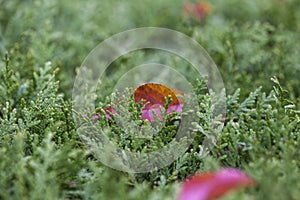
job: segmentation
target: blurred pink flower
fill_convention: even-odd
[[[246,174],[238,169],[230,168],[226,168],[215,172],[205,172],[198,174],[194,175],[183,183],[178,199],[179,200],[211,200],[215,199],[224,195],[228,192],[237,189],[241,187],[250,186],[254,185],[254,181]]]
[[[209,3],[205,2],[199,2],[197,3],[186,3],[184,6],[184,10],[185,14],[189,16],[194,18],[199,21],[203,21],[211,11],[211,5]]]

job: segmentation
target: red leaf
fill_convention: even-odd
[[[216,172],[206,172],[192,176],[192,177],[184,182],[178,200],[211,200],[215,199],[224,195],[230,191],[235,190],[241,187],[250,186],[254,185],[254,181],[243,172],[237,169],[230,168],[226,168]]]

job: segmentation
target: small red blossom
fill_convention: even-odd
[[[254,181],[246,174],[238,169],[230,168],[226,168],[215,172],[205,172],[195,175],[188,179],[183,183],[182,188],[179,195],[178,200],[212,200],[220,197],[224,195],[230,191],[235,190],[241,187],[250,186],[254,185]]]

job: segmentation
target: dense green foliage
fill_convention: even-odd
[[[299,85],[300,65],[300,16],[299,12],[300,6],[297,0],[257,0],[249,1],[227,0],[211,0],[212,11],[206,19],[200,22],[182,15],[183,1],[172,0],[120,1],[72,1],[20,0],[10,1],[0,0],[0,50],[1,54],[0,73],[0,199],[175,199],[180,187],[180,182],[188,176],[196,172],[228,166],[240,168],[256,180],[257,184],[254,188],[243,190],[225,197],[225,199],[297,199],[300,195],[300,89]],[[102,165],[82,142],[77,134],[72,116],[72,86],[76,71],[91,49],[104,39],[115,33],[136,27],[160,26],[174,29],[183,32],[197,41],[205,48],[216,63],[222,75],[227,91],[227,113],[225,125],[217,140],[216,147],[204,158],[201,146],[204,134],[211,132],[212,125],[209,119],[211,96],[206,94],[205,80],[195,81],[192,84],[199,100],[200,112],[194,126],[201,127],[188,151],[172,164],[159,170],[144,174],[130,174],[113,170]],[[137,151],[144,147],[145,142],[128,137],[120,138],[121,130],[114,124],[103,118],[98,125],[111,127],[111,138],[120,146]],[[110,88],[117,77],[126,71],[128,66],[144,60],[145,56],[143,52],[130,57],[121,58],[114,64],[118,70],[105,87]],[[163,128],[160,135],[150,141],[152,150],[169,142],[176,128],[171,122]],[[98,108],[106,106],[106,99],[100,95]],[[131,113],[134,120],[138,120],[139,111]],[[176,62],[166,57],[166,63]]]

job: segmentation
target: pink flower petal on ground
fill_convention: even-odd
[[[184,182],[181,191],[179,195],[178,200],[211,200],[215,199],[224,195],[228,192],[242,187],[249,186],[253,186],[254,182],[248,175],[241,171],[237,169],[230,168],[226,168],[216,172],[206,172],[192,176],[192,177]]]
[[[142,111],[142,120],[147,120],[151,122],[154,122],[155,120],[153,113],[153,112],[156,113],[160,121],[162,121],[162,115],[161,111],[163,112],[165,111],[164,107],[158,104],[156,104],[148,108],[144,108]],[[182,111],[183,104],[178,104],[180,105],[173,105],[169,106],[167,114],[170,114],[174,112],[174,111],[178,113]]]
[[[115,115],[117,113],[115,109],[110,106],[104,109],[104,110],[106,114],[106,118],[108,119],[112,119],[111,115]]]
[[[154,114],[155,112],[161,122],[162,120],[162,116],[161,111],[164,112],[165,108],[158,104],[156,104],[152,106],[151,107],[146,109],[145,107],[142,111],[142,117],[141,115],[142,120],[147,120],[151,122],[154,122],[155,120],[153,112]]]
[[[92,118],[95,119],[99,119],[99,116],[97,115],[93,115]]]
[[[181,104],[175,105],[173,105],[169,106],[168,110],[168,114],[170,114],[174,112],[174,111],[178,113],[182,111],[182,108],[184,104],[182,102]]]

